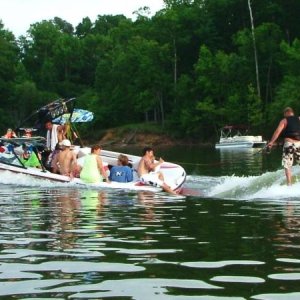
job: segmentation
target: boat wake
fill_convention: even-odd
[[[75,182],[57,182],[49,180],[34,178],[26,174],[14,174],[8,171],[3,171],[0,177],[0,186],[8,186],[12,185],[15,187],[36,188],[57,189],[67,189],[88,190],[89,192],[94,191],[97,196],[99,191],[104,192],[111,194],[119,194],[121,190],[129,194],[135,193],[145,201],[147,200],[147,196],[152,202],[153,200],[158,201],[180,201],[186,198],[184,195],[171,195],[157,188],[149,186],[145,189],[139,187],[135,189],[133,187],[129,188],[125,186],[121,183],[113,182],[108,185],[108,186],[88,184],[79,184]]]
[[[300,167],[293,167],[294,182],[292,186],[287,186],[283,170],[281,169],[274,172],[267,172],[258,176],[226,176],[216,177],[193,175],[188,176],[183,188],[183,195],[205,198],[227,199],[234,200],[255,200],[259,199],[274,200],[295,200],[300,198]],[[57,188],[65,187],[68,188],[76,187],[85,189],[87,187],[77,185],[70,182],[66,183],[53,182],[46,180],[42,180],[36,179],[24,174],[13,174],[6,170],[0,178],[0,185],[12,185],[22,187]],[[97,187],[88,187],[92,189]]]
[[[189,189],[201,190],[201,197],[212,198],[238,200],[251,200],[262,199],[283,200],[299,198],[300,196],[300,167],[294,167],[293,172],[294,178],[294,182],[292,186],[287,186],[284,171],[281,169],[274,172],[267,172],[259,176],[249,176],[245,177],[233,176],[212,177],[194,176],[188,176],[186,184],[186,188]]]
[[[41,180],[37,178],[33,178],[33,177],[28,175],[19,173],[19,174],[12,173],[8,171],[3,171],[1,176],[0,177],[0,184],[9,185],[28,187],[54,187],[52,188],[66,186],[68,183],[70,186],[70,183],[51,182],[50,180]]]

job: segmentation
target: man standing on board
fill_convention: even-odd
[[[294,110],[290,107],[286,107],[283,112],[285,118],[281,120],[278,126],[274,132],[270,142],[268,143],[267,147],[271,148],[275,142],[282,133],[284,141],[282,160],[282,164],[285,170],[286,179],[287,181],[287,185],[292,185],[292,168],[294,160],[300,165],[300,118],[294,115]]]

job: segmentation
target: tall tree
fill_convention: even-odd
[[[251,28],[252,37],[254,54],[255,65],[256,77],[257,96],[260,98],[261,96],[260,86],[259,71],[258,61],[257,52],[256,41],[255,36],[255,32],[253,15],[252,11],[251,0],[248,0],[249,14],[250,14]]]
[[[4,26],[0,20],[0,101],[1,105],[0,112],[0,129],[4,131],[4,127],[13,125],[13,118],[12,114],[13,112],[11,95],[13,92],[14,82],[16,75],[16,71],[18,63],[19,55],[19,51],[14,35],[9,31],[4,29]]]
[[[27,70],[31,75],[34,81],[39,89],[49,90],[53,90],[55,86],[59,79],[57,75],[57,71],[55,68],[55,64],[53,58],[57,41],[63,33],[59,30],[61,29],[51,21],[42,21],[42,22],[33,24],[28,31],[28,38],[22,42],[25,43],[22,45],[23,51],[23,62]]]
[[[292,106],[296,110],[299,115],[300,111],[299,99],[300,89],[300,40],[296,38],[290,46],[287,42],[281,42],[281,48],[282,54],[280,60],[281,65],[283,69],[283,74],[284,74],[282,82],[277,86],[276,100],[271,105],[270,109],[271,111],[269,119],[275,123],[282,114],[282,109],[287,106]]]

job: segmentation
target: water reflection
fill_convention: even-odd
[[[278,246],[278,252],[280,256],[280,261],[284,261],[285,258],[288,258],[289,248],[300,249],[300,202],[293,200],[295,201],[287,201],[283,210],[274,209],[271,213],[275,216],[279,214],[282,218],[276,220],[278,221],[273,223],[276,228],[276,234],[273,239],[273,242]],[[297,266],[295,270],[300,270],[300,266],[299,261],[292,260]],[[292,269],[290,265],[287,269],[290,270]]]
[[[276,295],[284,298],[284,292],[299,294],[300,290],[298,286],[300,265],[299,251],[300,245],[299,237],[300,201],[234,201],[189,197],[185,199],[177,199],[161,193],[76,189],[39,189],[17,188],[14,193],[5,188],[0,191],[0,296],[4,299],[28,298],[91,299],[209,299],[276,299]]]
[[[258,148],[238,148],[236,149],[219,149],[220,161],[220,167],[222,170],[223,174],[230,175],[234,174],[237,175],[247,175],[249,174],[254,175],[263,174],[263,154],[262,149]]]
[[[263,174],[266,170],[273,171],[281,167],[281,149],[275,149],[269,154],[268,154],[260,148],[220,149],[216,149],[212,146],[178,146],[171,148],[161,148],[157,149],[157,153],[161,156],[166,158],[170,161],[179,163],[184,167],[189,175],[215,176],[230,175],[249,176]]]
[[[140,216],[143,221],[144,219],[144,222],[148,222],[159,221],[156,218],[154,207],[154,194],[150,192],[145,191],[141,191],[137,193],[137,197],[139,205],[141,205],[144,209],[144,211],[140,213]]]

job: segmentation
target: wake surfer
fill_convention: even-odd
[[[281,120],[273,134],[271,139],[267,146],[270,150],[274,143],[278,138],[282,134],[284,138],[284,142],[282,158],[282,164],[284,168],[287,182],[287,186],[292,184],[292,167],[295,160],[297,164],[300,164],[300,117],[294,115],[294,110],[290,107],[286,107],[283,112],[285,118]]]

